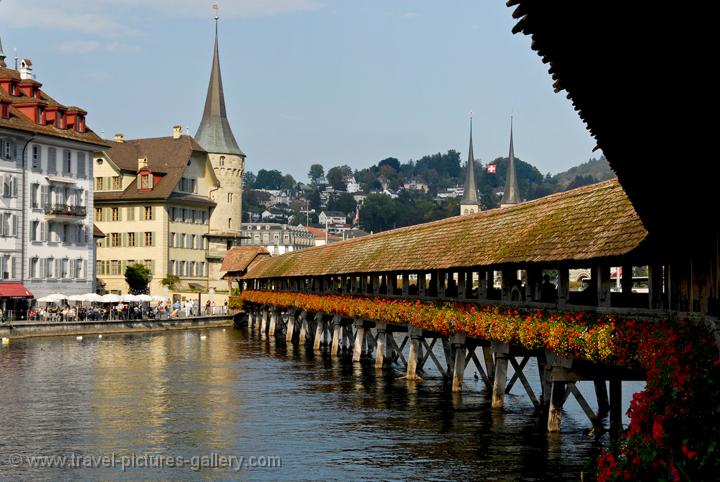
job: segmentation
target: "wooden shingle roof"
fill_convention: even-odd
[[[260,261],[245,274],[245,279],[379,272],[393,272],[505,265],[511,264],[579,261],[623,255],[637,248],[646,237],[647,232],[617,180],[613,179],[504,209],[496,209],[403,228],[323,246],[301,250]]]
[[[269,252],[264,247],[254,246],[243,246],[232,248],[226,253],[220,270],[222,272],[244,272],[254,260],[259,256],[269,256]]]

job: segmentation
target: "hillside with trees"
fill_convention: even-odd
[[[344,212],[351,224],[356,208],[360,204],[360,228],[374,232],[441,219],[458,214],[461,189],[465,181],[466,167],[458,151],[450,150],[445,153],[436,153],[403,162],[393,157],[386,158],[369,167],[353,171],[348,165],[342,164],[328,168],[316,163],[311,165],[308,172],[308,183],[297,182],[291,175],[275,170],[260,169],[257,173],[247,172],[244,179],[245,190],[243,196],[244,220],[261,220],[297,224],[316,223],[318,214],[323,210]],[[531,164],[516,157],[518,185],[522,200],[533,200],[547,195],[615,177],[605,158],[601,156],[556,175],[544,174]],[[504,189],[509,159],[500,157],[486,163],[476,162],[475,177],[483,210],[498,207]],[[488,173],[487,165],[495,165],[495,173]]]

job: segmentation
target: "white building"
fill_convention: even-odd
[[[332,226],[335,225],[345,225],[347,221],[345,213],[337,211],[322,211],[319,215],[319,224]]]
[[[346,187],[346,191],[349,193],[356,193],[361,191],[361,187],[359,183],[358,184],[356,180],[353,176],[348,178]]]
[[[88,215],[93,206],[92,153],[105,143],[85,125],[86,112],[80,108],[61,105],[41,89],[42,84],[33,79],[31,61],[23,59],[20,70],[7,69],[0,45],[0,177],[2,181],[0,204],[0,299],[7,309],[12,309],[3,295],[3,289],[10,290],[21,285],[38,298],[57,291],[70,295],[94,292],[94,247],[92,217]]]
[[[252,246],[263,247],[273,256],[279,255],[314,246],[315,244],[315,236],[306,228],[302,226],[291,226],[286,224],[272,223],[243,223],[242,228],[242,232],[243,236],[242,241],[242,246]]]

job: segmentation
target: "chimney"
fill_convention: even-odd
[[[28,58],[23,58],[20,63],[20,77],[24,80],[29,79],[33,80],[32,67],[32,62]]]
[[[147,157],[142,157],[144,158],[138,158],[138,172],[145,168],[148,168],[148,162]]]
[[[182,126],[180,125],[176,125],[174,126],[173,127],[173,139],[179,139],[182,135]]]
[[[118,143],[123,143],[124,141],[124,134],[122,133],[116,133],[113,140]]]

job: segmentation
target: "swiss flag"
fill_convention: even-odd
[[[492,164],[488,164],[490,165],[487,165],[487,172],[490,174],[495,174],[496,172],[496,165]]]

